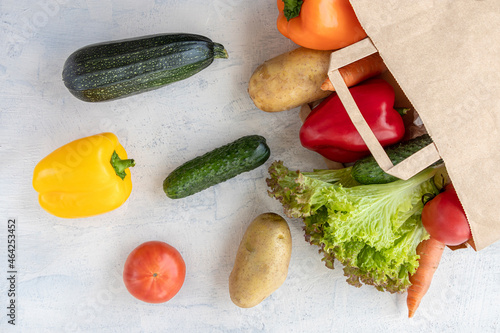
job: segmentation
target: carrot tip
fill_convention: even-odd
[[[323,83],[322,84],[320,88],[321,90],[326,91],[334,91],[333,85],[332,85],[328,79]]]

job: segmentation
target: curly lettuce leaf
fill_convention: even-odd
[[[351,177],[351,167],[334,170],[316,170],[312,172],[301,173],[300,171],[293,171],[284,166],[283,161],[275,161],[269,168],[269,172],[271,177],[266,180],[267,184],[271,191],[268,191],[269,195],[277,199],[283,204],[286,216],[298,218],[309,216],[326,203],[325,198],[321,191],[322,187],[328,187],[334,184],[346,183],[353,184],[357,184],[355,180]]]
[[[400,180],[387,184],[358,185],[350,175],[350,168],[335,170],[317,170],[313,172],[304,173],[289,170],[280,160],[272,164],[269,169],[270,176],[267,180],[269,195],[282,202],[286,216],[304,219],[305,240],[320,247],[326,266],[332,268],[335,258],[344,265],[344,273],[349,283],[358,287],[364,284],[374,285],[380,291],[403,292],[410,286],[409,275],[414,273],[418,265],[417,245],[423,240],[429,237],[421,223],[420,215],[423,207],[422,196],[429,193],[436,194],[437,190],[432,179],[435,173],[434,169],[430,168],[406,181]]]

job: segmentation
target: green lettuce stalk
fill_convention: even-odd
[[[270,196],[280,201],[287,216],[304,219],[304,228],[306,240],[320,247],[326,266],[333,269],[334,258],[344,265],[344,274],[350,284],[359,287],[363,284],[374,285],[379,291],[403,292],[410,286],[409,275],[414,273],[418,265],[417,245],[429,236],[421,224],[422,199],[423,195],[439,193],[432,180],[436,170],[432,167],[405,181],[400,180],[385,184],[360,185],[350,177],[351,167],[338,170],[318,170],[311,172],[291,171],[280,161],[276,161],[269,168],[270,177],[267,181]]]

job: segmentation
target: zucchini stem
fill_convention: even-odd
[[[216,43],[214,43],[214,58],[228,58],[228,53],[222,44]]]

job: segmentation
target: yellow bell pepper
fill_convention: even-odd
[[[134,160],[128,159],[126,151],[113,133],[102,133],[73,141],[59,148],[40,161],[34,169],[33,182],[33,187],[39,194],[39,202],[42,208],[53,215],[64,218],[78,218],[91,216],[104,213],[119,207],[127,200],[132,190],[131,176],[126,173],[127,169],[135,165]]]

